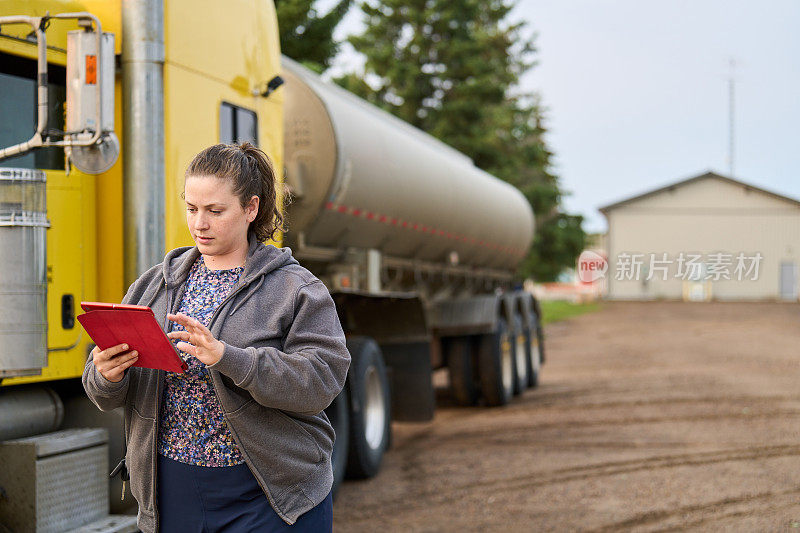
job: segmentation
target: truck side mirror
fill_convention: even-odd
[[[103,33],[98,36],[97,32],[77,30],[68,32],[67,37],[67,74],[66,125],[65,140],[68,141],[65,148],[68,158],[80,171],[91,174],[98,174],[106,171],[117,161],[120,151],[119,143],[114,131],[114,97],[115,75],[114,35],[110,33]],[[100,51],[98,55],[98,40]]]
[[[119,143],[114,131],[114,87],[115,83],[114,44],[114,35],[102,32],[100,20],[89,12],[78,12],[37,17],[21,16],[0,16],[0,25],[15,24],[28,24],[37,38],[37,123],[36,130],[28,141],[7,147],[0,147],[0,160],[8,158],[43,147],[58,146],[64,147],[68,160],[84,173],[97,174],[107,171],[116,161],[120,152]],[[67,32],[67,116],[65,132],[46,131],[48,108],[48,85],[45,32],[51,20],[74,19],[85,29]],[[63,136],[63,140],[53,140],[59,136]]]

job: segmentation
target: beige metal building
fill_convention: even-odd
[[[607,254],[609,267],[606,273],[609,299],[760,300],[764,299],[798,301],[798,266],[800,262],[800,202],[718,174],[710,172],[600,208],[608,221]]]

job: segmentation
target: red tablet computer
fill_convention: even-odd
[[[81,308],[87,312],[77,317],[84,328],[100,349],[104,350],[119,344],[125,343],[139,354],[137,362],[133,366],[164,370],[180,373],[188,368],[187,364],[181,359],[172,343],[156,321],[152,309],[145,306],[92,302],[81,302]]]

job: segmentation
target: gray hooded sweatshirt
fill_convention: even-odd
[[[245,267],[239,281],[211,318],[209,329],[225,346],[222,358],[208,368],[227,424],[244,459],[276,513],[289,524],[322,501],[332,488],[331,455],[335,434],[323,411],[343,389],[350,358],[333,300],[324,284],[294,259],[289,249],[263,245],[251,237]],[[156,444],[165,371],[131,367],[120,382],[110,382],[97,371],[90,356],[83,374],[83,385],[89,397],[103,412],[124,406],[127,447],[126,463],[130,474],[130,490],[139,504],[138,525],[144,533],[157,532],[159,520],[156,499]],[[170,251],[163,262],[146,271],[130,287],[122,303],[151,306],[157,320],[167,331],[167,312],[176,313],[181,302],[190,268],[200,254],[196,247],[184,247]]]

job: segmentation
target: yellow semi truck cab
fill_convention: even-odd
[[[71,161],[67,172],[63,147],[41,148],[0,160],[0,169],[39,169],[46,177],[47,354],[31,355],[29,367],[0,353],[0,375],[3,386],[80,377],[91,342],[74,318],[82,301],[119,301],[134,278],[149,265],[159,262],[165,250],[192,243],[185,226],[181,195],[185,166],[198,151],[217,142],[254,141],[272,157],[278,169],[282,169],[283,123],[281,90],[267,94],[267,84],[279,74],[280,61],[277,23],[272,3],[259,1],[204,2],[174,1],[163,2],[163,16],[150,12],[153,2],[63,1],[4,1],[0,18],[21,15],[34,18],[65,13],[88,13],[97,17],[104,32],[114,35],[112,72],[100,74],[113,77],[113,121],[121,149],[112,167],[96,175],[80,171]],[[28,140],[35,130],[37,109],[37,41],[28,24],[0,24],[0,149]],[[45,19],[49,139],[62,140],[58,132],[65,130],[65,118],[71,111],[67,104],[67,34],[90,29],[78,19]],[[152,35],[161,26],[161,43]],[[8,178],[5,189],[15,187]],[[4,313],[14,313],[3,304]],[[1,255],[12,255],[4,248]]]
[[[166,250],[192,243],[185,222],[182,198],[184,171],[194,154],[217,142],[252,141],[270,155],[278,170],[283,168],[283,95],[279,87],[280,55],[277,22],[273,2],[260,0],[72,1],[9,0],[0,4],[0,315],[0,485],[9,498],[0,498],[0,524],[14,530],[65,531],[109,520],[108,513],[135,510],[131,496],[120,502],[121,482],[108,483],[109,462],[118,460],[122,452],[122,413],[103,414],[87,402],[79,380],[93,343],[77,321],[81,301],[119,302],[130,284],[142,271],[161,261]],[[108,531],[131,530],[130,518],[106,527]],[[44,483],[50,471],[61,481]]]

